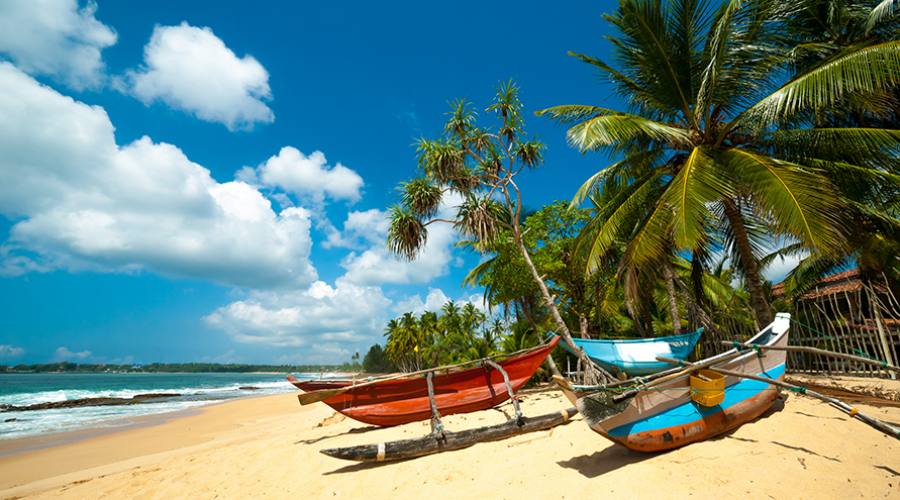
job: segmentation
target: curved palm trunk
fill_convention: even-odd
[[[583,314],[579,314],[580,332],[580,337],[583,339],[589,339],[591,338],[588,332],[588,321],[587,317]]]
[[[530,306],[523,300],[520,304],[519,307],[529,323],[534,327],[536,334],[538,330],[536,322],[529,311]],[[547,365],[553,376],[564,377],[552,357],[552,353],[545,358],[545,362]]]
[[[725,199],[724,204],[724,212],[732,228],[735,245],[741,257],[741,268],[750,294],[751,304],[758,326],[766,325],[772,322],[773,318],[770,306],[764,294],[758,261],[753,253],[747,230],[739,208],[732,199]]]
[[[666,261],[663,266],[663,272],[665,280],[670,316],[673,327],[673,332],[676,334],[680,333],[682,329],[680,314],[678,308],[677,298],[675,288],[674,275],[670,261]]]
[[[541,292],[545,304],[549,309],[560,334],[573,350],[578,353],[578,357],[581,361],[584,368],[585,378],[585,383],[592,384],[602,381],[611,381],[616,379],[613,376],[592,362],[583,351],[576,346],[573,339],[570,331],[561,316],[553,298],[531,259],[529,254],[521,239],[517,223],[514,227],[515,238],[517,246],[523,256],[524,260]]]
[[[643,327],[643,323],[642,318],[634,303],[634,301],[626,294],[624,301],[625,306],[627,311],[629,315],[632,319],[634,324],[635,330],[638,334],[642,338],[647,336],[645,331]]]

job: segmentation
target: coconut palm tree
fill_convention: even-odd
[[[614,47],[618,68],[586,55],[572,55],[602,71],[629,104],[628,112],[587,105],[562,105],[539,113],[569,124],[568,140],[583,151],[602,150],[622,158],[588,179],[576,196],[577,203],[599,188],[613,193],[604,217],[597,225],[590,259],[599,259],[620,236],[628,239],[621,261],[625,269],[642,270],[657,266],[676,250],[708,254],[719,237],[746,285],[757,322],[770,323],[772,316],[758,262],[773,237],[792,238],[819,255],[840,255],[846,248],[846,221],[840,217],[845,205],[832,182],[834,170],[857,171],[877,178],[878,162],[896,148],[900,133],[894,129],[849,127],[815,128],[812,119],[816,112],[833,106],[852,95],[869,113],[883,111],[886,103],[874,97],[900,86],[900,43],[891,40],[840,51],[813,67],[784,79],[789,61],[779,35],[803,3],[772,0],[731,0],[721,4],[698,0],[621,0],[615,13],[605,17],[620,33],[608,38]]]
[[[880,168],[863,171],[844,168],[831,169],[846,207],[845,216],[852,221],[848,233],[849,247],[846,255],[824,255],[799,251],[805,257],[786,280],[786,292],[791,296],[802,295],[824,275],[837,267],[853,265],[859,267],[864,282],[887,280],[891,283],[900,284],[900,173],[900,161],[897,157],[898,146],[888,156],[869,158],[869,164]],[[791,48],[792,63],[795,71],[805,71],[840,53],[862,47],[900,39],[900,18],[897,0],[866,1],[854,0],[801,0],[805,8],[789,21],[790,29],[786,42]],[[818,111],[814,119],[817,127],[861,127],[900,128],[900,89],[895,88],[878,96],[886,104],[875,114],[859,104],[859,97],[851,94],[838,106]],[[773,255],[798,252],[795,244],[790,244]]]

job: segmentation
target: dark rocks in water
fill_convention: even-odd
[[[87,398],[63,401],[40,403],[29,405],[18,406],[12,405],[4,405],[0,406],[0,411],[6,412],[13,411],[31,411],[77,407],[98,406],[132,405],[153,401],[151,400],[178,397],[182,394],[174,393],[147,393],[145,394],[138,394],[130,398],[99,397],[95,398]]]
[[[251,391],[260,390],[260,388],[259,387],[251,386],[242,386],[238,388],[240,389],[238,390],[244,390]]]
[[[8,418],[4,420],[4,423],[14,422],[18,420],[17,418]]]

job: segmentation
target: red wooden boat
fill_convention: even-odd
[[[426,377],[419,375],[368,383],[357,388],[352,387],[322,401],[337,411],[353,419],[366,423],[381,426],[394,426],[416,421],[428,420],[432,417]],[[510,398],[502,374],[497,370],[486,365],[442,374],[434,374],[432,380],[436,406],[441,415],[471,412],[491,408]],[[549,343],[519,353],[497,363],[507,372],[513,392],[518,391],[531,377],[560,340],[555,336]],[[320,383],[350,385],[350,381],[316,381]],[[301,389],[307,390],[295,383]]]
[[[330,379],[332,380],[322,379],[310,380],[302,381],[291,375],[287,375],[287,380],[297,388],[306,392],[318,390],[337,389],[351,385],[353,381],[345,379]]]

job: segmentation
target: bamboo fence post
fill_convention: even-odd
[[[870,306],[873,310],[877,330],[884,355],[884,358],[886,362],[892,365],[894,364],[892,351],[889,346],[887,336],[880,311],[881,307],[876,294],[870,287],[866,286],[870,297]],[[896,380],[896,374],[891,373],[891,378]]]
[[[847,304],[850,317],[850,321],[848,325],[848,329],[851,340],[852,339],[854,348],[857,353],[864,354],[868,353],[864,349],[862,344],[859,339],[853,326],[857,320],[858,312],[850,298],[850,297],[846,290],[842,292],[844,299]],[[855,368],[859,371],[868,374],[872,372],[871,368],[863,364],[856,363]]]
[[[849,331],[845,331],[846,321],[847,323],[847,317],[840,313],[840,307],[837,300],[837,294],[832,294],[829,296],[831,299],[831,307],[839,317],[838,324],[841,334],[838,338],[838,342],[841,347],[841,351],[850,354],[853,352],[853,342],[850,337]],[[844,372],[851,372],[852,365],[844,370]],[[843,366],[847,367],[848,366],[845,362]]]
[[[818,330],[825,333],[825,337],[820,340],[833,349],[834,344],[831,338],[833,335],[828,318],[828,313],[821,305],[817,298],[814,303],[814,305],[822,314],[814,316],[816,318]],[[825,373],[831,374],[833,371],[831,364],[830,359],[819,356],[820,361],[824,360],[824,363],[826,367]]]

